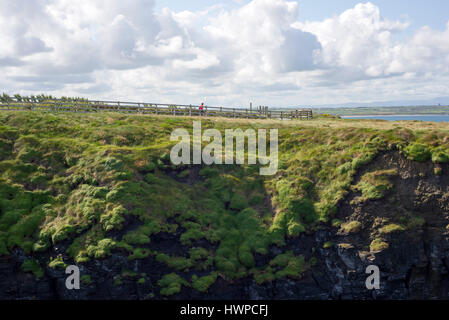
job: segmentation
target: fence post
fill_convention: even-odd
[[[236,118],[235,109],[234,107],[233,110],[233,117]]]
[[[156,105],[156,116],[158,113],[158,105],[156,103],[155,107]]]
[[[190,103],[189,108],[189,116],[192,116],[192,106]]]

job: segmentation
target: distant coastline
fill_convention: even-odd
[[[351,120],[357,120],[355,119],[364,120],[375,120],[396,121],[411,121],[434,122],[449,122],[449,114],[419,114],[411,115],[413,114],[393,115],[380,115],[347,115],[341,116],[341,118]]]
[[[387,114],[355,114],[343,115],[341,116],[345,118],[364,117],[376,117],[389,116],[408,117],[412,117],[417,116],[415,117],[424,116],[449,116],[449,113],[433,114],[395,114],[389,113]]]
[[[346,107],[336,108],[314,108],[313,111],[317,114],[328,114],[336,116],[416,116],[420,115],[425,116],[437,115],[448,116],[449,114],[449,106],[397,106],[395,107],[362,107],[350,108]]]

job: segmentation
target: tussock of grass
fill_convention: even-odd
[[[392,189],[393,185],[389,178],[397,176],[397,172],[396,168],[391,170],[382,170],[371,172],[366,173],[361,179],[358,184],[353,188],[358,191],[360,191],[363,195],[358,199],[361,201],[382,199],[385,196],[386,192]]]
[[[44,271],[40,264],[37,260],[33,259],[28,259],[23,262],[22,266],[21,266],[23,271],[32,273],[38,278],[42,278],[44,274]]]
[[[362,225],[359,221],[350,221],[352,222],[348,222],[341,225],[341,232],[348,234],[354,233],[358,233],[361,229]]]
[[[389,246],[387,242],[386,242],[381,239],[377,238],[378,239],[373,240],[370,245],[370,251],[373,252],[379,252],[388,249]]]
[[[188,282],[184,279],[175,273],[165,275],[161,280],[158,281],[158,285],[162,288],[160,292],[162,294],[160,295],[169,296],[178,293],[181,291],[182,286],[188,286]]]
[[[390,234],[392,233],[405,231],[406,229],[405,227],[397,224],[389,224],[379,229],[380,234]]]

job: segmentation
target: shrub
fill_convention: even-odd
[[[96,246],[92,245],[88,246],[87,251],[88,256],[93,257],[97,259],[101,259],[106,257],[110,255],[111,250],[116,247],[116,242],[111,239],[106,238],[99,241]]]
[[[248,245],[242,245],[239,250],[239,259],[242,264],[246,267],[248,268],[252,268],[255,264],[255,261],[253,256]]]
[[[128,258],[130,260],[135,260],[144,259],[150,256],[151,253],[150,250],[142,248],[135,248],[132,253]]]
[[[393,169],[391,170],[381,170],[367,173],[363,175],[359,182],[354,188],[362,193],[360,200],[364,201],[367,200],[376,200],[381,199],[385,196],[386,192],[392,189],[393,185],[389,178],[397,175],[397,170]]]
[[[29,260],[25,260],[22,265],[22,270],[26,272],[30,272],[34,274],[37,278],[42,278],[44,274],[44,270],[42,268],[40,264],[37,260],[33,259],[27,259]]]
[[[116,207],[111,211],[106,214],[101,216],[100,221],[102,225],[104,230],[107,232],[115,229],[116,230],[120,230],[124,221],[125,221],[124,216],[128,214],[128,212],[123,206],[120,206]]]
[[[301,234],[306,231],[306,229],[300,222],[292,221],[288,223],[287,230],[287,235],[291,237],[297,237]]]
[[[242,210],[248,207],[248,203],[246,198],[243,195],[236,193],[232,196],[230,203],[230,208],[236,210]]]
[[[449,163],[449,153],[445,150],[437,149],[432,152],[432,162],[435,163],[440,164]]]
[[[220,174],[217,168],[205,167],[199,171],[199,175],[202,177],[207,178],[211,178],[219,175]]]
[[[417,161],[422,162],[424,162],[430,159],[432,155],[428,146],[423,144],[418,143],[414,143],[409,145],[405,148],[405,152],[406,154],[408,159]]]
[[[192,287],[198,291],[201,292],[207,292],[210,286],[216,281],[218,274],[219,273],[214,272],[209,275],[201,277],[199,277],[195,275],[192,276]]]
[[[91,276],[89,275],[84,275],[80,277],[81,282],[86,285],[90,285],[92,282]]]
[[[304,198],[300,200],[289,200],[288,203],[287,208],[295,215],[296,215],[305,222],[308,223],[312,223],[316,221],[317,220],[317,216],[315,212],[315,209],[312,203],[309,199]]]
[[[181,277],[175,273],[171,273],[164,276],[158,281],[158,285],[163,288],[160,290],[161,295],[168,296],[178,293],[181,291],[182,286],[188,286],[188,282]]]
[[[133,245],[141,245],[148,244],[150,243],[150,239],[149,236],[148,236],[143,233],[139,231],[129,231],[123,238],[123,240],[127,243]]]
[[[334,243],[330,241],[326,242],[325,242],[323,246],[324,249],[328,249],[334,247]]]
[[[389,224],[379,229],[379,233],[382,234],[390,234],[396,232],[400,232],[405,230],[405,227],[402,226],[397,224]]]
[[[253,276],[255,281],[260,285],[267,282],[271,282],[275,280],[276,278],[274,274],[273,275],[273,271],[272,267],[267,266],[264,270],[259,270],[253,271]]]
[[[387,243],[381,239],[377,238],[378,239],[373,240],[370,245],[370,251],[373,252],[379,252],[388,249],[389,246],[388,243]]]
[[[187,270],[191,268],[193,264],[191,260],[184,257],[172,257],[166,254],[159,254],[155,257],[158,262],[167,264],[167,266],[177,271]]]
[[[290,277],[295,279],[299,278],[300,274],[305,271],[305,261],[303,256],[294,256],[293,252],[289,251],[289,252],[276,256],[273,260],[270,261],[270,266],[280,268],[280,270],[276,272],[276,278]]]
[[[259,194],[254,194],[250,199],[249,204],[252,206],[258,206],[263,204],[264,202],[264,196]]]
[[[60,268],[58,269],[63,269],[65,270],[67,266],[67,264],[63,261],[63,257],[60,255],[53,259],[52,259],[48,265],[48,266],[53,269]]]
[[[347,234],[353,233],[357,233],[361,230],[362,224],[358,221],[350,221],[352,222],[348,222],[341,225],[341,231]]]

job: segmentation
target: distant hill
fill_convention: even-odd
[[[391,107],[414,106],[430,106],[449,105],[449,97],[437,97],[437,98],[426,100],[399,100],[385,101],[363,102],[351,102],[336,104],[312,105],[313,108],[346,108],[369,107]],[[293,106],[284,109],[293,109],[302,108],[307,106]],[[309,105],[307,107],[311,107]]]

